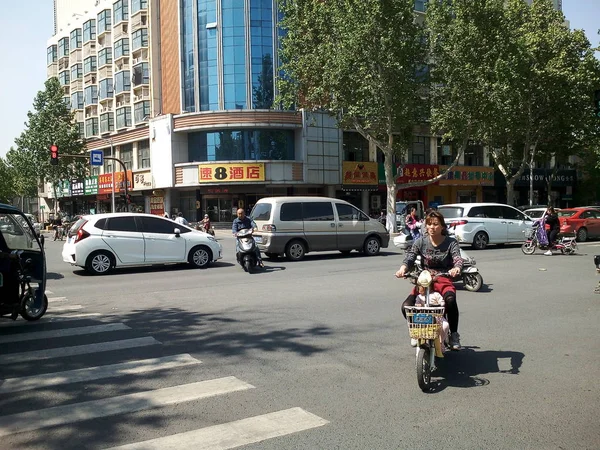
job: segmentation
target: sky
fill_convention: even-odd
[[[38,91],[43,89],[43,85],[46,78],[46,55],[47,41],[53,34],[53,0],[2,1],[0,20],[0,60],[4,64],[0,73],[0,158],[4,156],[25,127],[28,111],[32,110],[33,101]],[[600,0],[563,0],[563,11],[572,28],[584,29],[593,47],[600,47],[600,40],[597,32],[600,27]]]

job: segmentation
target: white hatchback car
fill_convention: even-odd
[[[70,229],[62,253],[63,260],[73,265],[82,267],[92,274],[104,274],[117,267],[188,262],[196,267],[203,268],[213,261],[222,258],[222,247],[214,237],[168,219],[149,214],[125,213],[112,213],[82,216]]]
[[[525,230],[532,226],[532,219],[512,206],[496,203],[459,203],[439,206],[438,210],[444,217],[447,226],[454,229],[456,239],[461,243],[469,243],[476,249],[484,249],[489,244],[519,243],[525,241]]]

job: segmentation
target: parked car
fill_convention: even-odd
[[[456,239],[461,243],[470,243],[474,249],[484,249],[490,244],[520,243],[525,240],[525,230],[532,226],[533,221],[525,214],[512,206],[496,203],[459,203],[439,206],[438,211],[443,214],[447,225],[454,228]]]
[[[222,257],[222,248],[215,238],[207,234],[194,230],[189,227],[155,215],[134,213],[110,213],[82,216],[70,229],[62,253],[63,260],[73,265],[82,267],[92,274],[104,274],[117,267],[177,263],[187,262],[196,267],[203,268]]]
[[[272,197],[258,200],[251,213],[251,217],[257,225],[259,231],[253,235],[259,248],[268,257],[276,257],[284,253],[291,260],[300,260],[310,251],[333,251],[338,250],[346,254],[355,249],[367,255],[377,255],[381,249],[388,246],[390,236],[384,226],[376,219],[371,218],[360,210],[349,203],[339,199],[323,197]]]
[[[540,207],[538,208],[532,208],[524,210],[524,214],[533,219],[540,219],[547,209],[547,207]]]
[[[600,237],[600,210],[589,208],[580,207],[578,208],[561,209],[558,213],[560,224],[560,233],[565,234],[575,233],[578,242],[584,242],[591,237],[595,238]]]

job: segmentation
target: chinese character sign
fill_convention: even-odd
[[[494,168],[490,167],[474,166],[454,166],[439,182],[440,185],[457,185],[466,186],[470,185],[475,186],[494,186]],[[440,166],[440,172],[442,173],[446,170],[447,166]]]
[[[80,196],[84,195],[84,181],[81,179],[75,179],[71,180],[71,195],[74,196]]]
[[[107,174],[102,174],[98,176],[98,188],[97,190],[98,194],[108,194],[112,193],[112,173],[105,173]]]
[[[264,163],[242,163],[222,164],[216,163],[214,164],[203,164],[199,165],[199,183],[206,183],[239,182],[265,182],[265,170]]]
[[[98,177],[96,176],[93,176],[85,178],[84,183],[84,191],[85,195],[96,195],[98,192]]]
[[[404,184],[417,181],[425,181],[433,178],[439,176],[439,169],[438,165],[422,164],[407,164],[403,166],[398,166],[396,182],[399,184]]]
[[[342,165],[342,185],[371,185],[376,186],[378,183],[378,170],[376,162],[362,162],[344,161]]]

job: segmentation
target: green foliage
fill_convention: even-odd
[[[24,186],[37,186],[38,180],[45,180],[55,183],[62,180],[84,176],[86,169],[85,159],[73,159],[72,155],[85,155],[85,147],[83,142],[80,138],[77,126],[74,121],[74,115],[64,97],[64,92],[57,78],[51,78],[45,82],[45,89],[36,95],[33,105],[33,111],[28,112],[27,117],[26,128],[15,141],[17,148],[7,154],[7,159],[20,179],[19,183]],[[59,149],[59,166],[50,166],[50,156],[49,145],[55,143]]]
[[[12,199],[16,196],[16,192],[14,186],[14,174],[11,167],[10,167],[5,159],[0,158],[0,203],[11,203]]]

